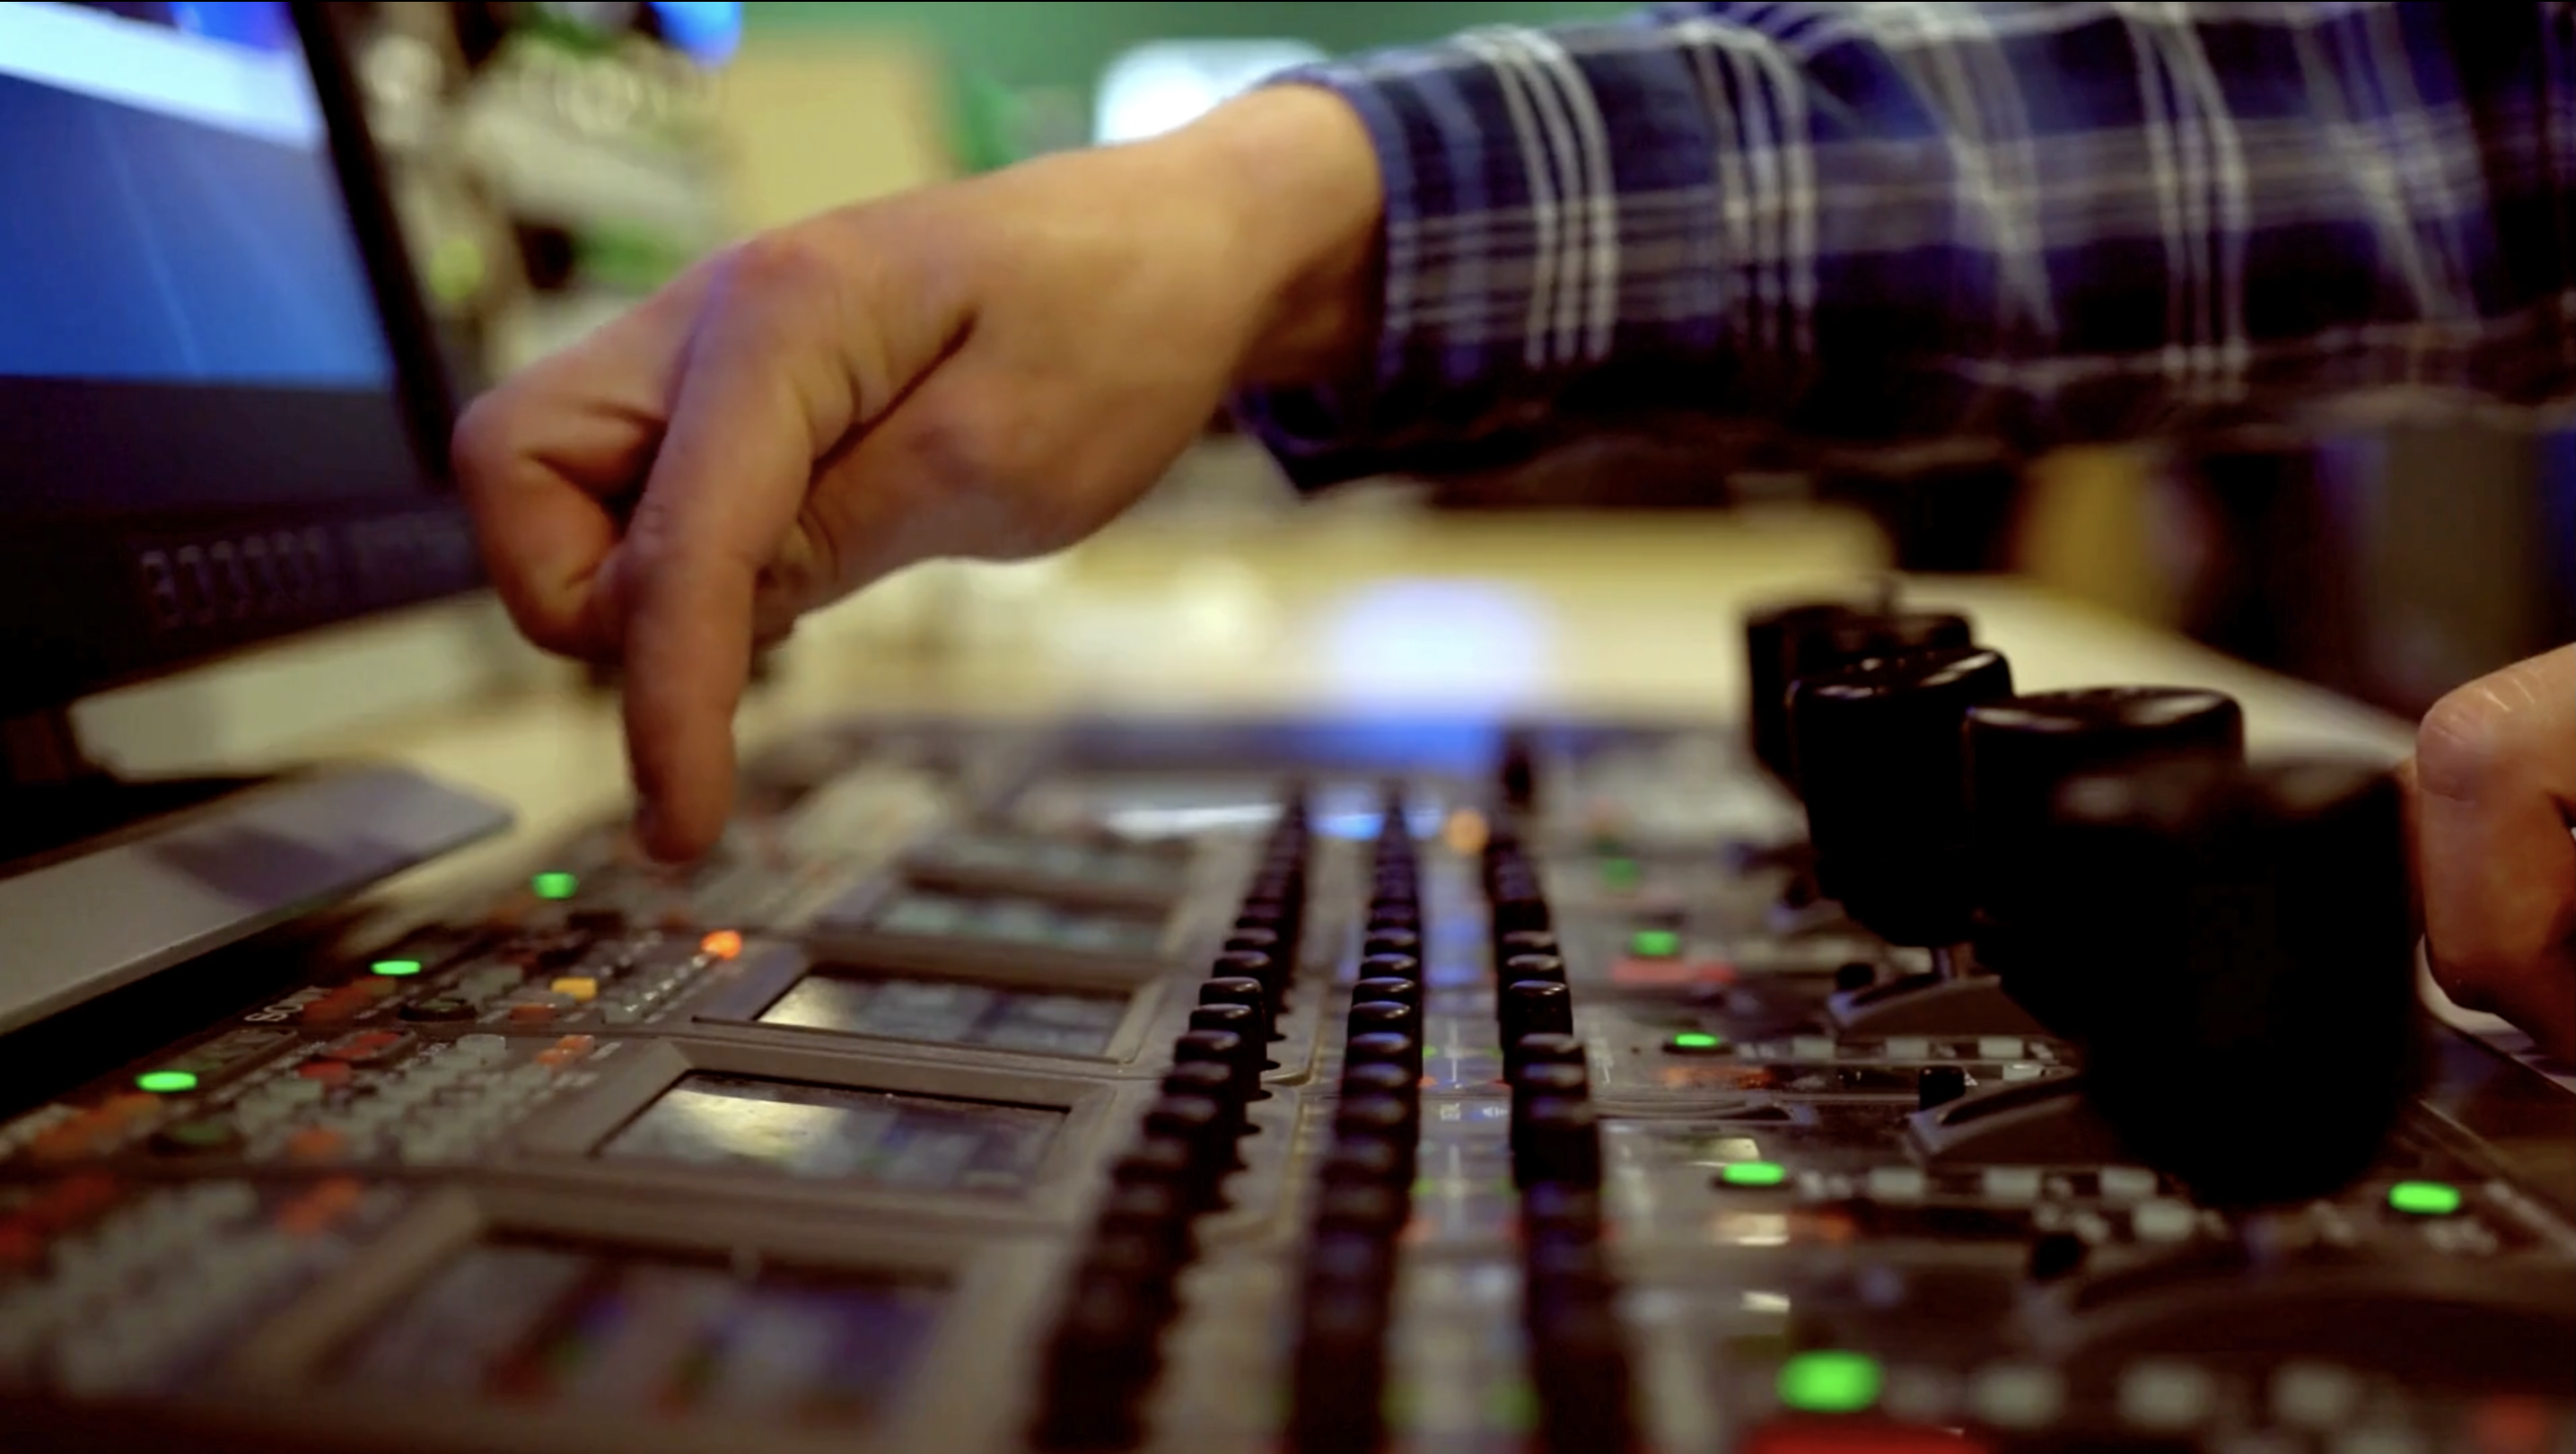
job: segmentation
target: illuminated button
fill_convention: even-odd
[[[553,1048],[575,1056],[589,1055],[595,1045],[594,1037],[586,1034],[567,1034],[556,1041]]]
[[[1835,1350],[1822,1350],[1795,1355],[1780,1368],[1776,1388],[1781,1404],[1806,1413],[1855,1413],[1868,1409],[1877,1401],[1884,1378],[1879,1363],[1864,1354]]]
[[[1638,958],[1666,959],[1678,956],[1681,951],[1681,937],[1677,931],[1658,928],[1634,930],[1629,942],[1630,953]]]
[[[2140,1201],[2153,1196],[2158,1188],[2158,1178],[2152,1170],[2142,1167],[2112,1166],[2101,1169],[2098,1177],[2101,1194],[2105,1200],[2120,1202]]]
[[[744,945],[743,937],[739,932],[731,930],[719,930],[707,934],[700,940],[700,950],[713,958],[731,960],[742,952]]]
[[[1921,1169],[1909,1166],[1882,1166],[1870,1169],[1865,1180],[1866,1191],[1872,1199],[1887,1202],[1909,1202],[1921,1200],[1927,1192],[1927,1178]]]
[[[360,1033],[334,1043],[323,1052],[330,1057],[352,1063],[371,1063],[387,1059],[410,1042],[411,1037],[404,1032],[386,1030]]]
[[[173,1095],[194,1091],[199,1085],[198,1077],[194,1073],[178,1070],[159,1070],[144,1073],[136,1077],[135,1084],[138,1089],[157,1095]]]
[[[2116,1400],[2122,1418],[2136,1427],[2167,1431],[2187,1429],[2209,1418],[2216,1399],[2216,1384],[2206,1371],[2188,1364],[2165,1361],[2147,1361],[2132,1366],[2122,1375]]]
[[[1884,1043],[1883,1052],[1887,1059],[1899,1061],[1916,1061],[1930,1059],[1931,1043],[1928,1038],[1911,1036],[1889,1037]]]
[[[346,1149],[346,1139],[339,1131],[329,1127],[314,1126],[301,1129],[292,1134],[284,1145],[284,1152],[289,1158],[304,1161],[323,1161],[335,1159]]]
[[[408,977],[420,974],[424,967],[420,960],[405,958],[390,958],[376,961],[369,967],[372,974],[387,977]]]
[[[1678,1033],[1672,1036],[1667,1045],[1668,1052],[1680,1054],[1712,1054],[1725,1052],[1729,1044],[1723,1036],[1705,1032],[1693,1031]]]
[[[2035,1167],[1996,1166],[1985,1168],[1981,1174],[1981,1192],[1988,1201],[2010,1205],[2025,1205],[2036,1202],[2041,1194],[2043,1182],[2040,1170]]]
[[[2395,1211],[2413,1216],[2428,1217],[2448,1216],[2459,1211],[2463,1201],[2461,1191],[2448,1183],[2433,1181],[2402,1181],[2391,1186],[2387,1195],[2388,1204]]]
[[[579,881],[576,875],[562,871],[546,871],[535,874],[530,881],[531,890],[540,899],[554,901],[570,899],[578,892]]]
[[[2023,1430],[2042,1428],[2056,1419],[2063,1407],[2065,1394],[2062,1378],[2052,1370],[2039,1366],[2010,1364],[1993,1366],[1978,1373],[1969,1390],[1969,1402],[1976,1419],[2000,1429]]]
[[[517,1004],[510,1007],[509,1018],[516,1023],[550,1023],[556,1018],[556,1007],[549,1003],[534,1002]]]
[[[1824,1036],[1795,1036],[1790,1039],[1788,1047],[1791,1058],[1803,1061],[1819,1061],[1834,1058],[1836,1045],[1831,1038]]]
[[[1988,1036],[1977,1039],[1977,1054],[1979,1059],[2000,1062],[2021,1060],[2025,1055],[2024,1042],[2017,1037],[2001,1036]]]
[[[1635,859],[1623,857],[1613,857],[1602,860],[1599,866],[1600,879],[1604,887],[1614,892],[1630,892],[1638,888],[1642,880],[1642,870]]]
[[[1719,1180],[1727,1186],[1742,1188],[1774,1188],[1782,1185],[1789,1179],[1786,1169],[1776,1162],[1762,1161],[1729,1163],[1719,1172]]]
[[[2000,1078],[2003,1082],[2014,1083],[2031,1081],[2040,1078],[2044,1072],[2044,1067],[2037,1062],[2017,1061],[2004,1064],[2000,1069]]]
[[[575,1064],[580,1057],[573,1053],[557,1048],[551,1048],[538,1054],[535,1058],[537,1064],[552,1070],[559,1070]]]
[[[2362,1403],[2363,1389],[2361,1379],[2351,1371],[2328,1364],[2290,1363],[2276,1370],[2271,1384],[2271,1403],[2278,1421],[2296,1427],[2319,1430],[2336,1427],[2352,1417]]]
[[[2154,1243],[2175,1243],[2191,1238],[2198,1226],[2198,1214],[2187,1204],[2170,1198],[2155,1198],[2140,1203],[2131,1213],[2132,1232],[2139,1241]]]
[[[565,996],[577,1003],[587,1003],[596,998],[598,991],[598,984],[595,978],[583,976],[571,976],[554,979],[550,985],[551,992]]]

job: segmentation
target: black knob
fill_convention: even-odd
[[[1601,1182],[1601,1148],[1596,1115],[1589,1101],[1563,1098],[1533,1098],[1522,1115],[1519,1153],[1515,1159],[1515,1181],[1524,1186],[1550,1182],[1595,1189]]]
[[[1420,1041],[1412,1035],[1398,1032],[1373,1031],[1351,1035],[1345,1040],[1344,1063],[1346,1068],[1365,1064],[1380,1063],[1396,1067],[1417,1078],[1421,1069],[1422,1049]]]
[[[1158,1341],[1164,1319],[1149,1295],[1111,1280],[1080,1280],[1044,1352],[1039,1416],[1031,1438],[1041,1447],[1051,1449],[1120,1449],[1134,1447],[1142,1438],[1139,1415],[1144,1396],[1160,1369]]]
[[[1422,944],[1421,936],[1413,930],[1393,927],[1371,928],[1365,934],[1362,947],[1363,959],[1379,955],[1401,955],[1418,960]]]
[[[1611,1302],[1605,1298],[1545,1302],[1529,1323],[1529,1360],[1539,1416],[1539,1447],[1551,1454],[1615,1454],[1635,1446],[1631,1411],[1631,1374],[1624,1339]]]
[[[1497,1008],[1503,1045],[1510,1046],[1535,1033],[1571,1034],[1572,1028],[1571,997],[1565,984],[1543,980],[1527,980],[1505,985],[1498,996]]]
[[[1379,1448],[1384,1434],[1382,1411],[1385,1378],[1383,1298],[1370,1289],[1329,1282],[1311,1287],[1304,1303],[1292,1369],[1288,1445],[1302,1454],[1347,1454]]]
[[[1109,1175],[1113,1185],[1121,1187],[1139,1185],[1164,1187],[1195,1196],[1205,1177],[1198,1163],[1194,1146],[1183,1138],[1148,1134],[1111,1162]]]
[[[1253,1062],[1256,1072],[1266,1064],[1262,1056],[1267,1040],[1263,1025],[1264,1015],[1253,1006],[1231,1001],[1204,1001],[1191,1009],[1187,1027],[1194,1031],[1218,1031],[1236,1035],[1252,1048]]]
[[[1967,1077],[1964,1070],[1955,1066],[1930,1066],[1919,1070],[1917,1077],[1917,1096],[1919,1110],[1932,1110],[1956,1100],[1967,1092]]]
[[[1537,788],[1536,752],[1526,733],[1513,732],[1505,734],[1497,776],[1503,804],[1514,811],[1526,811],[1535,805]]]
[[[2010,696],[2012,675],[2003,657],[1989,650],[1951,648],[1876,661],[1796,683],[1791,695],[1792,720],[1818,875],[1825,892],[1839,899],[1854,920],[1894,944],[1948,946],[1967,938],[1971,903],[1965,861],[1968,832],[1962,729],[1968,708]]]
[[[1198,1003],[1202,1006],[1233,1005],[1245,1008],[1256,1014],[1262,1043],[1267,1044],[1284,1038],[1277,1029],[1272,1013],[1269,993],[1260,980],[1244,975],[1221,975],[1202,981],[1198,993]]]
[[[2031,1241],[2027,1258],[2027,1275],[2034,1281],[2056,1281],[2080,1270],[2088,1258],[2089,1246],[2082,1238],[2070,1232],[2057,1231],[2039,1234]]]
[[[1262,985],[1265,996],[1274,1014],[1284,1002],[1287,974],[1284,961],[1264,951],[1229,950],[1217,956],[1210,972],[1210,979],[1229,978],[1250,978]]]
[[[1521,953],[1504,958],[1497,978],[1505,983],[1527,980],[1546,980],[1563,983],[1566,977],[1566,967],[1561,957],[1551,953]]]
[[[1532,889],[1501,889],[1494,895],[1491,905],[1492,932],[1498,940],[1515,933],[1552,932],[1552,916],[1545,898]]]
[[[2050,832],[2053,900],[2033,952],[2089,956],[2090,984],[2074,1035],[2083,1050],[2082,1076],[2093,1104],[2138,1159],[2182,1181],[2202,1203],[2239,1208],[2331,1197],[2369,1170],[2412,1096],[2421,1055],[2409,878],[2400,789],[2378,764],[2308,760],[2241,768],[2205,761],[2176,762],[2072,782],[2060,793]]]
[[[1409,1189],[1414,1152],[1412,1147],[1399,1147],[1381,1138],[1336,1140],[1321,1161],[1316,1174],[1322,1186],[1361,1185]]]
[[[2048,825],[2056,795],[2075,777],[2184,758],[2234,764],[2244,756],[2242,714],[2234,700],[2220,693],[2193,689],[2138,687],[2043,693],[1970,708],[1963,737],[1970,810],[1970,867],[1978,963],[2003,975],[2005,988],[2044,1024],[2053,1026],[2081,1008],[2053,1003],[2049,994],[2074,989],[2046,956],[2033,956],[2023,943],[2052,891]]]
[[[1792,681],[1789,643],[1793,635],[1836,622],[1856,614],[1856,606],[1842,602],[1803,602],[1753,612],[1744,619],[1746,662],[1748,742],[1757,761],[1785,782],[1793,775],[1794,754],[1789,731],[1788,694]]]
[[[1599,1242],[1604,1224],[1598,1192],[1586,1188],[1542,1181],[1527,1188],[1520,1202],[1524,1241],[1533,1245],[1546,1241]]]
[[[1415,1103],[1394,1097],[1371,1097],[1344,1101],[1336,1107],[1333,1125],[1337,1144],[1380,1141],[1397,1152],[1397,1166],[1392,1178],[1399,1186],[1412,1182],[1417,1164],[1417,1128]]]
[[[1401,1065],[1382,1062],[1362,1062],[1345,1066],[1340,1082],[1340,1093],[1345,1097],[1390,1096],[1419,1102],[1420,1078],[1417,1073]]]
[[[1128,1234],[1095,1238],[1085,1249],[1075,1273],[1076,1282],[1091,1281],[1118,1284],[1137,1293],[1167,1322],[1177,1311],[1175,1280],[1179,1267],[1165,1253],[1164,1249],[1149,1238]]]
[[[1376,1002],[1397,1004],[1418,1011],[1421,991],[1419,983],[1412,979],[1383,976],[1369,976],[1355,981],[1352,987],[1353,1004]]]
[[[1216,1097],[1166,1094],[1158,1098],[1148,1109],[1142,1122],[1148,1137],[1168,1137],[1188,1147],[1197,1166],[1212,1179],[1218,1171],[1230,1165],[1234,1159],[1233,1135],[1234,1117]]]
[[[1834,984],[1837,991],[1850,992],[1867,989],[1877,982],[1877,966],[1865,961],[1848,961],[1838,966],[1834,974]]]
[[[1410,1216],[1410,1200],[1399,1190],[1389,1185],[1355,1182],[1324,1187],[1319,1194],[1314,1217],[1318,1237],[1347,1236],[1392,1241],[1402,1230]]]
[[[1561,954],[1560,943],[1551,929],[1517,929],[1505,932],[1496,940],[1506,962],[1513,956],[1525,953],[1555,955]]]
[[[1373,979],[1378,978],[1416,981],[1422,977],[1423,967],[1419,957],[1408,953],[1379,953],[1363,956],[1358,965],[1358,973],[1361,978]]]
[[[1541,1032],[1524,1035],[1506,1047],[1506,1057],[1514,1067],[1543,1063],[1567,1064],[1580,1067],[1585,1064],[1586,1056],[1584,1042],[1570,1033]]]
[[[1274,956],[1283,942],[1283,936],[1276,930],[1259,927],[1249,927],[1238,924],[1229,934],[1223,946],[1223,952],[1250,952]]]
[[[1231,1098],[1239,1115],[1241,1106],[1260,1094],[1261,1047],[1251,1036],[1228,1029],[1194,1027],[1175,1038],[1173,1057],[1176,1066],[1201,1063],[1219,1066],[1229,1074],[1223,1094]],[[1244,1015],[1240,1007],[1221,1007]]]
[[[1367,932],[1372,934],[1389,928],[1419,932],[1421,916],[1417,904],[1410,901],[1376,900],[1370,905],[1367,915]]]
[[[1185,1264],[1196,1254],[1190,1224],[1198,1208],[1188,1193],[1177,1187],[1146,1182],[1113,1182],[1095,1217],[1097,1238],[1134,1237],[1147,1241],[1175,1266]]]
[[[1528,1121],[1533,1107],[1553,1098],[1582,1099],[1588,1096],[1588,1074],[1582,1066],[1558,1063],[1520,1065],[1511,1077],[1512,1098],[1508,1134],[1509,1144],[1516,1161],[1524,1155],[1528,1136]]]
[[[1411,1038],[1417,1035],[1420,1021],[1419,1013],[1412,1005],[1390,1001],[1361,1001],[1351,1005],[1347,1017],[1349,1031],[1355,1037],[1378,1033],[1399,1033]]]

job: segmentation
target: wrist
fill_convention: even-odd
[[[1236,372],[1238,384],[1271,387],[1325,383],[1365,369],[1378,324],[1384,190],[1375,148],[1361,119],[1343,99],[1320,87],[1280,85],[1229,102],[1183,134],[1210,170],[1209,182],[1234,222],[1251,291],[1248,339]]]

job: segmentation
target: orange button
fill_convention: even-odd
[[[164,1098],[148,1093],[128,1091],[114,1095],[101,1102],[94,1115],[106,1126],[119,1128],[154,1117],[165,1105]]]
[[[339,1132],[330,1128],[317,1126],[304,1128],[292,1134],[285,1146],[286,1154],[292,1159],[314,1161],[335,1159],[345,1147],[345,1139]]]
[[[551,991],[568,997],[579,1003],[586,1003],[596,998],[599,987],[595,978],[583,976],[555,978],[550,985]]]
[[[290,1233],[308,1235],[324,1231],[345,1217],[363,1197],[363,1186],[352,1179],[340,1177],[322,1183],[302,1197],[280,1209],[275,1219],[277,1225]]]
[[[302,1078],[319,1081],[328,1086],[346,1085],[353,1077],[355,1073],[347,1063],[328,1059],[313,1059],[305,1062],[298,1067],[297,1074]]]
[[[524,1023],[547,1023],[555,1019],[555,1008],[551,1005],[535,1003],[522,1003],[510,1007],[510,1018],[514,1021]]]
[[[336,1058],[353,1062],[363,1061],[377,1057],[402,1043],[406,1037],[404,1032],[380,1030],[365,1032],[350,1036],[327,1049],[324,1053]]]
[[[535,1058],[536,1062],[551,1069],[561,1069],[575,1063],[579,1056],[558,1048],[541,1052]]]
[[[303,1023],[331,1023],[347,1019],[372,1005],[372,998],[364,985],[349,985],[340,987],[307,1004],[299,1014]]]
[[[705,935],[700,942],[701,952],[719,959],[733,959],[742,952],[744,945],[743,935],[733,930],[718,930]]]
[[[595,1046],[594,1037],[586,1034],[569,1034],[560,1038],[552,1048],[576,1057],[588,1055]]]

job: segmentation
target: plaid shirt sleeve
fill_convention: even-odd
[[[1673,3],[1616,23],[1542,30],[1500,27],[1291,75],[1344,96],[1371,132],[1387,188],[1380,330],[1370,367],[1331,386],[1245,394],[1236,411],[1304,487],[1388,471],[1431,474],[1497,462],[1559,435],[1682,414],[1860,450],[1975,438],[2014,449],[2284,417],[2319,401],[2395,392],[2538,403],[2569,386],[2570,238],[2576,236],[2576,3]]]

